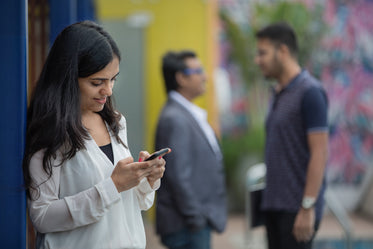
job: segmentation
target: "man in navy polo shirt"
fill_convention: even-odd
[[[255,61],[266,78],[270,78],[277,81],[266,122],[265,162],[267,167],[266,187],[263,193],[261,206],[265,214],[265,222],[269,249],[280,249],[311,248],[312,242],[321,220],[323,208],[323,197],[325,190],[325,181],[324,177],[328,151],[327,102],[327,96],[319,81],[310,75],[308,71],[302,69],[297,60],[297,40],[293,30],[287,23],[275,23],[264,28],[256,33],[257,43],[257,54]]]

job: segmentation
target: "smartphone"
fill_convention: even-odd
[[[160,156],[162,156],[171,152],[171,149],[169,148],[165,148],[163,149],[162,149],[153,153],[149,158],[145,159],[145,161],[153,160],[154,159]]]

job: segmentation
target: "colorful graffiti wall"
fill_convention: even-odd
[[[329,180],[333,183],[341,183],[355,185],[361,184],[365,175],[372,169],[373,149],[373,44],[373,19],[371,13],[373,13],[373,1],[326,1],[324,18],[329,27],[329,31],[322,44],[326,52],[323,64],[321,78],[328,92],[330,104],[330,156],[328,172]]]

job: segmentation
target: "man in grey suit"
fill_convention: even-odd
[[[222,232],[225,228],[227,216],[225,176],[222,161],[222,155],[214,131],[208,123],[206,112],[191,101],[205,92],[206,77],[200,61],[193,51],[181,51],[179,52],[169,52],[164,55],[162,68],[168,99],[159,118],[156,135],[156,150],[169,146],[173,152],[165,156],[167,163],[166,169],[161,186],[157,193],[156,210],[156,229],[161,238],[162,243],[170,249],[211,249],[211,230]]]

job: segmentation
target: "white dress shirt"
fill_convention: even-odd
[[[33,224],[38,232],[37,239],[37,248],[60,249],[68,249],[85,248],[90,249],[123,248],[145,248],[146,244],[145,233],[141,214],[141,210],[146,210],[152,206],[154,198],[154,190],[158,188],[161,183],[158,179],[153,190],[145,178],[138,186],[119,194],[110,176],[118,161],[130,156],[130,151],[117,141],[114,136],[110,134],[114,157],[114,165],[92,139],[85,141],[86,149],[78,151],[74,157],[67,161],[61,166],[52,167],[52,177],[48,178],[42,167],[43,150],[38,152],[32,157],[30,164],[30,171],[32,179],[39,185],[40,195],[38,199],[28,201],[29,213]],[[120,121],[122,128],[119,135],[123,142],[127,145],[126,122],[123,116]],[[58,159],[53,164],[58,165]],[[34,190],[31,194],[36,194]]]
[[[207,120],[207,112],[203,109],[186,99],[186,98],[176,91],[170,91],[168,95],[169,97],[183,106],[191,113],[204,133],[210,145],[211,146],[218,157],[221,160],[222,156],[219,144],[215,135],[215,133],[210,125]]]

